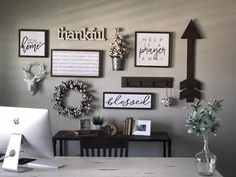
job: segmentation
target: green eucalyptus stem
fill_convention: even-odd
[[[213,99],[212,102],[206,102],[202,100],[196,99],[195,99],[194,103],[191,104],[190,107],[192,110],[192,112],[188,113],[188,118],[186,122],[186,125],[188,129],[188,133],[192,133],[194,132],[198,134],[209,133],[207,134],[213,133],[215,136],[217,131],[220,126],[219,122],[219,118],[216,116],[222,108],[222,104],[223,100],[217,100]],[[203,102],[204,104],[201,103]]]

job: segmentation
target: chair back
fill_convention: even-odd
[[[126,136],[84,136],[80,138],[80,146],[81,156],[102,157],[128,157],[128,137]]]

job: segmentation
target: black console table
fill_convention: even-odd
[[[146,136],[130,135],[129,137],[129,141],[132,142],[162,142],[163,144],[163,157],[171,157],[171,139],[167,132],[152,132],[150,136]],[[59,141],[59,148],[60,154],[58,155],[62,156],[64,155],[63,152],[63,141],[75,141],[73,140],[79,141],[81,136],[86,136],[86,134],[83,134],[75,133],[75,131],[67,130],[59,130],[53,137],[53,141],[54,153],[56,156],[56,149],[57,141]],[[98,132],[94,132],[95,135]],[[99,136],[99,134],[96,135]],[[91,134],[91,131],[90,132]]]

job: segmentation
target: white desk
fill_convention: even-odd
[[[0,167],[0,177],[11,177],[15,176],[20,177],[135,177],[195,177],[199,177],[195,170],[194,162],[194,158],[164,158],[156,157],[152,158],[148,157],[139,157],[117,158],[113,158],[79,157],[55,157],[54,161],[66,164],[66,166],[59,169],[39,169],[39,168],[23,173],[15,173],[3,171]],[[221,177],[223,176],[216,171],[215,175],[212,177]]]

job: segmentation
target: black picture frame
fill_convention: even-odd
[[[102,51],[100,50],[80,50],[60,49],[52,49],[51,52],[51,76],[54,77],[102,77]]]
[[[28,29],[20,29],[19,32],[19,47],[18,56],[21,57],[48,57],[49,51],[49,32],[48,30]]]
[[[131,92],[103,92],[103,108],[106,109],[149,109],[153,109],[153,93],[149,93]]]
[[[170,63],[171,45],[170,46],[171,40],[171,32],[156,32],[140,31],[136,31],[135,34],[135,67],[170,67]]]

